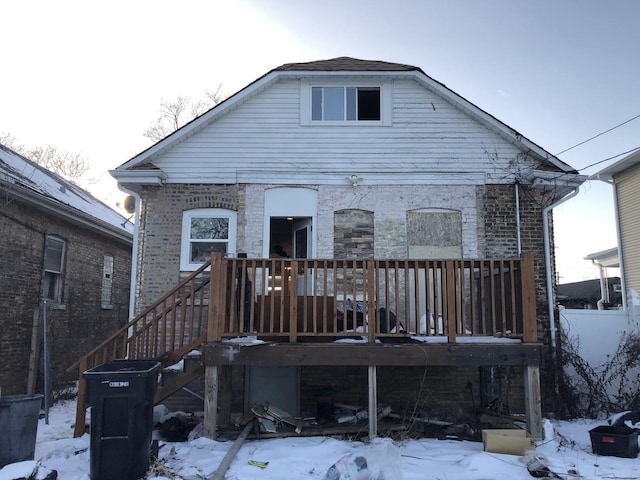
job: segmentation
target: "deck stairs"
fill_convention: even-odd
[[[182,388],[202,373],[203,369],[200,358],[193,353],[201,348],[207,340],[208,312],[211,284],[211,276],[208,271],[212,262],[207,262],[99,345],[74,363],[66,371],[78,373],[78,393],[74,436],[81,436],[85,430],[87,401],[87,391],[86,382],[83,377],[84,372],[105,363],[120,359],[155,359],[160,362],[163,373],[155,399],[156,404]]]

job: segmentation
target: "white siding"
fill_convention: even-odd
[[[626,289],[633,289],[640,294],[640,171],[640,164],[620,175],[615,177],[619,220],[621,236],[623,263]]]
[[[279,82],[261,92],[198,133],[177,145],[152,162],[168,175],[168,182],[183,183],[250,183],[297,182],[305,184],[342,183],[346,174],[356,173],[379,184],[392,178],[420,177],[426,183],[435,176],[474,178],[482,183],[486,173],[493,173],[505,182],[510,182],[508,163],[521,151],[442,99],[413,81],[396,79],[392,84],[393,126],[342,125],[338,126],[300,125],[300,81],[289,80]]]

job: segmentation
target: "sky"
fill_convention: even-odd
[[[640,2],[633,0],[602,1],[598,0],[384,0],[220,0],[216,1],[114,0],[107,2],[24,0],[3,3],[1,35],[3,72],[0,82],[0,133],[9,133],[26,146],[54,145],[59,149],[82,153],[92,164],[92,175],[100,180],[90,189],[112,206],[122,198],[108,172],[151,144],[142,134],[157,116],[160,103],[184,95],[196,100],[221,83],[223,92],[229,96],[280,64],[346,56],[414,65],[555,155],[640,114],[637,80],[640,75],[639,34]],[[584,256],[617,246],[612,187],[598,180],[585,183],[578,196],[554,209],[557,264],[561,283],[598,277],[598,271]],[[614,156],[640,146],[640,118],[562,154],[558,157],[587,176],[623,157]]]
[[[303,478],[323,480],[334,463],[342,474],[355,464],[355,457],[366,458],[368,469],[355,474],[350,470],[352,480],[423,480],[427,471],[428,478],[452,480],[484,479],[489,480],[508,480],[530,478],[526,464],[537,459],[562,478],[580,478],[586,480],[622,478],[640,478],[640,459],[594,455],[589,430],[601,426],[606,426],[608,422],[581,419],[572,421],[545,421],[545,438],[537,441],[535,449],[521,456],[485,451],[481,442],[426,438],[400,441],[379,438],[368,444],[357,441],[345,441],[329,437],[293,437],[278,439],[246,440],[233,458],[225,477],[230,480],[298,480]],[[56,470],[58,480],[89,480],[91,449],[89,433],[74,439],[72,425],[75,418],[75,400],[55,403],[49,412],[49,423],[42,419],[38,423],[34,460],[10,464],[0,470],[0,480],[12,480],[30,474],[38,464],[39,475]],[[232,445],[232,441],[215,441],[202,437],[183,442],[166,442],[160,437],[159,448],[160,467],[153,468],[147,478],[157,480],[188,480],[211,478]],[[631,447],[631,439],[623,437],[623,442],[616,444],[619,452],[627,452]],[[99,443],[92,446],[112,459],[118,451],[110,453]],[[264,469],[248,464],[250,460],[268,463]],[[155,417],[160,421],[168,419],[160,414]]]

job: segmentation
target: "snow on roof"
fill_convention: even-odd
[[[0,184],[6,188],[9,195],[17,197],[41,208],[56,213],[60,216],[124,240],[131,242],[133,231],[133,224],[124,217],[84,190],[54,173],[40,166],[0,143]]]

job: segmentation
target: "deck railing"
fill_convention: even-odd
[[[326,341],[338,338],[355,338],[368,340],[399,341],[408,337],[437,337],[452,343],[463,337],[503,337],[519,339],[524,342],[536,342],[535,293],[532,255],[526,253],[522,259],[478,260],[367,260],[247,259],[214,257],[212,261],[211,306],[209,313],[209,341],[219,341],[226,338],[250,336],[277,341]]]
[[[506,337],[528,342],[536,342],[535,292],[532,254],[525,254],[522,259],[478,260],[363,260],[346,259],[314,260],[224,258],[219,254],[213,254],[212,259],[69,368],[78,372],[78,402],[75,431],[76,437],[84,432],[86,393],[83,372],[101,364],[118,359],[156,358],[167,366],[179,361],[183,355],[207,341],[253,336],[266,340],[291,342],[330,341],[341,338],[359,339],[373,344],[376,340],[400,342],[410,337],[428,337],[453,343],[464,337]]]

